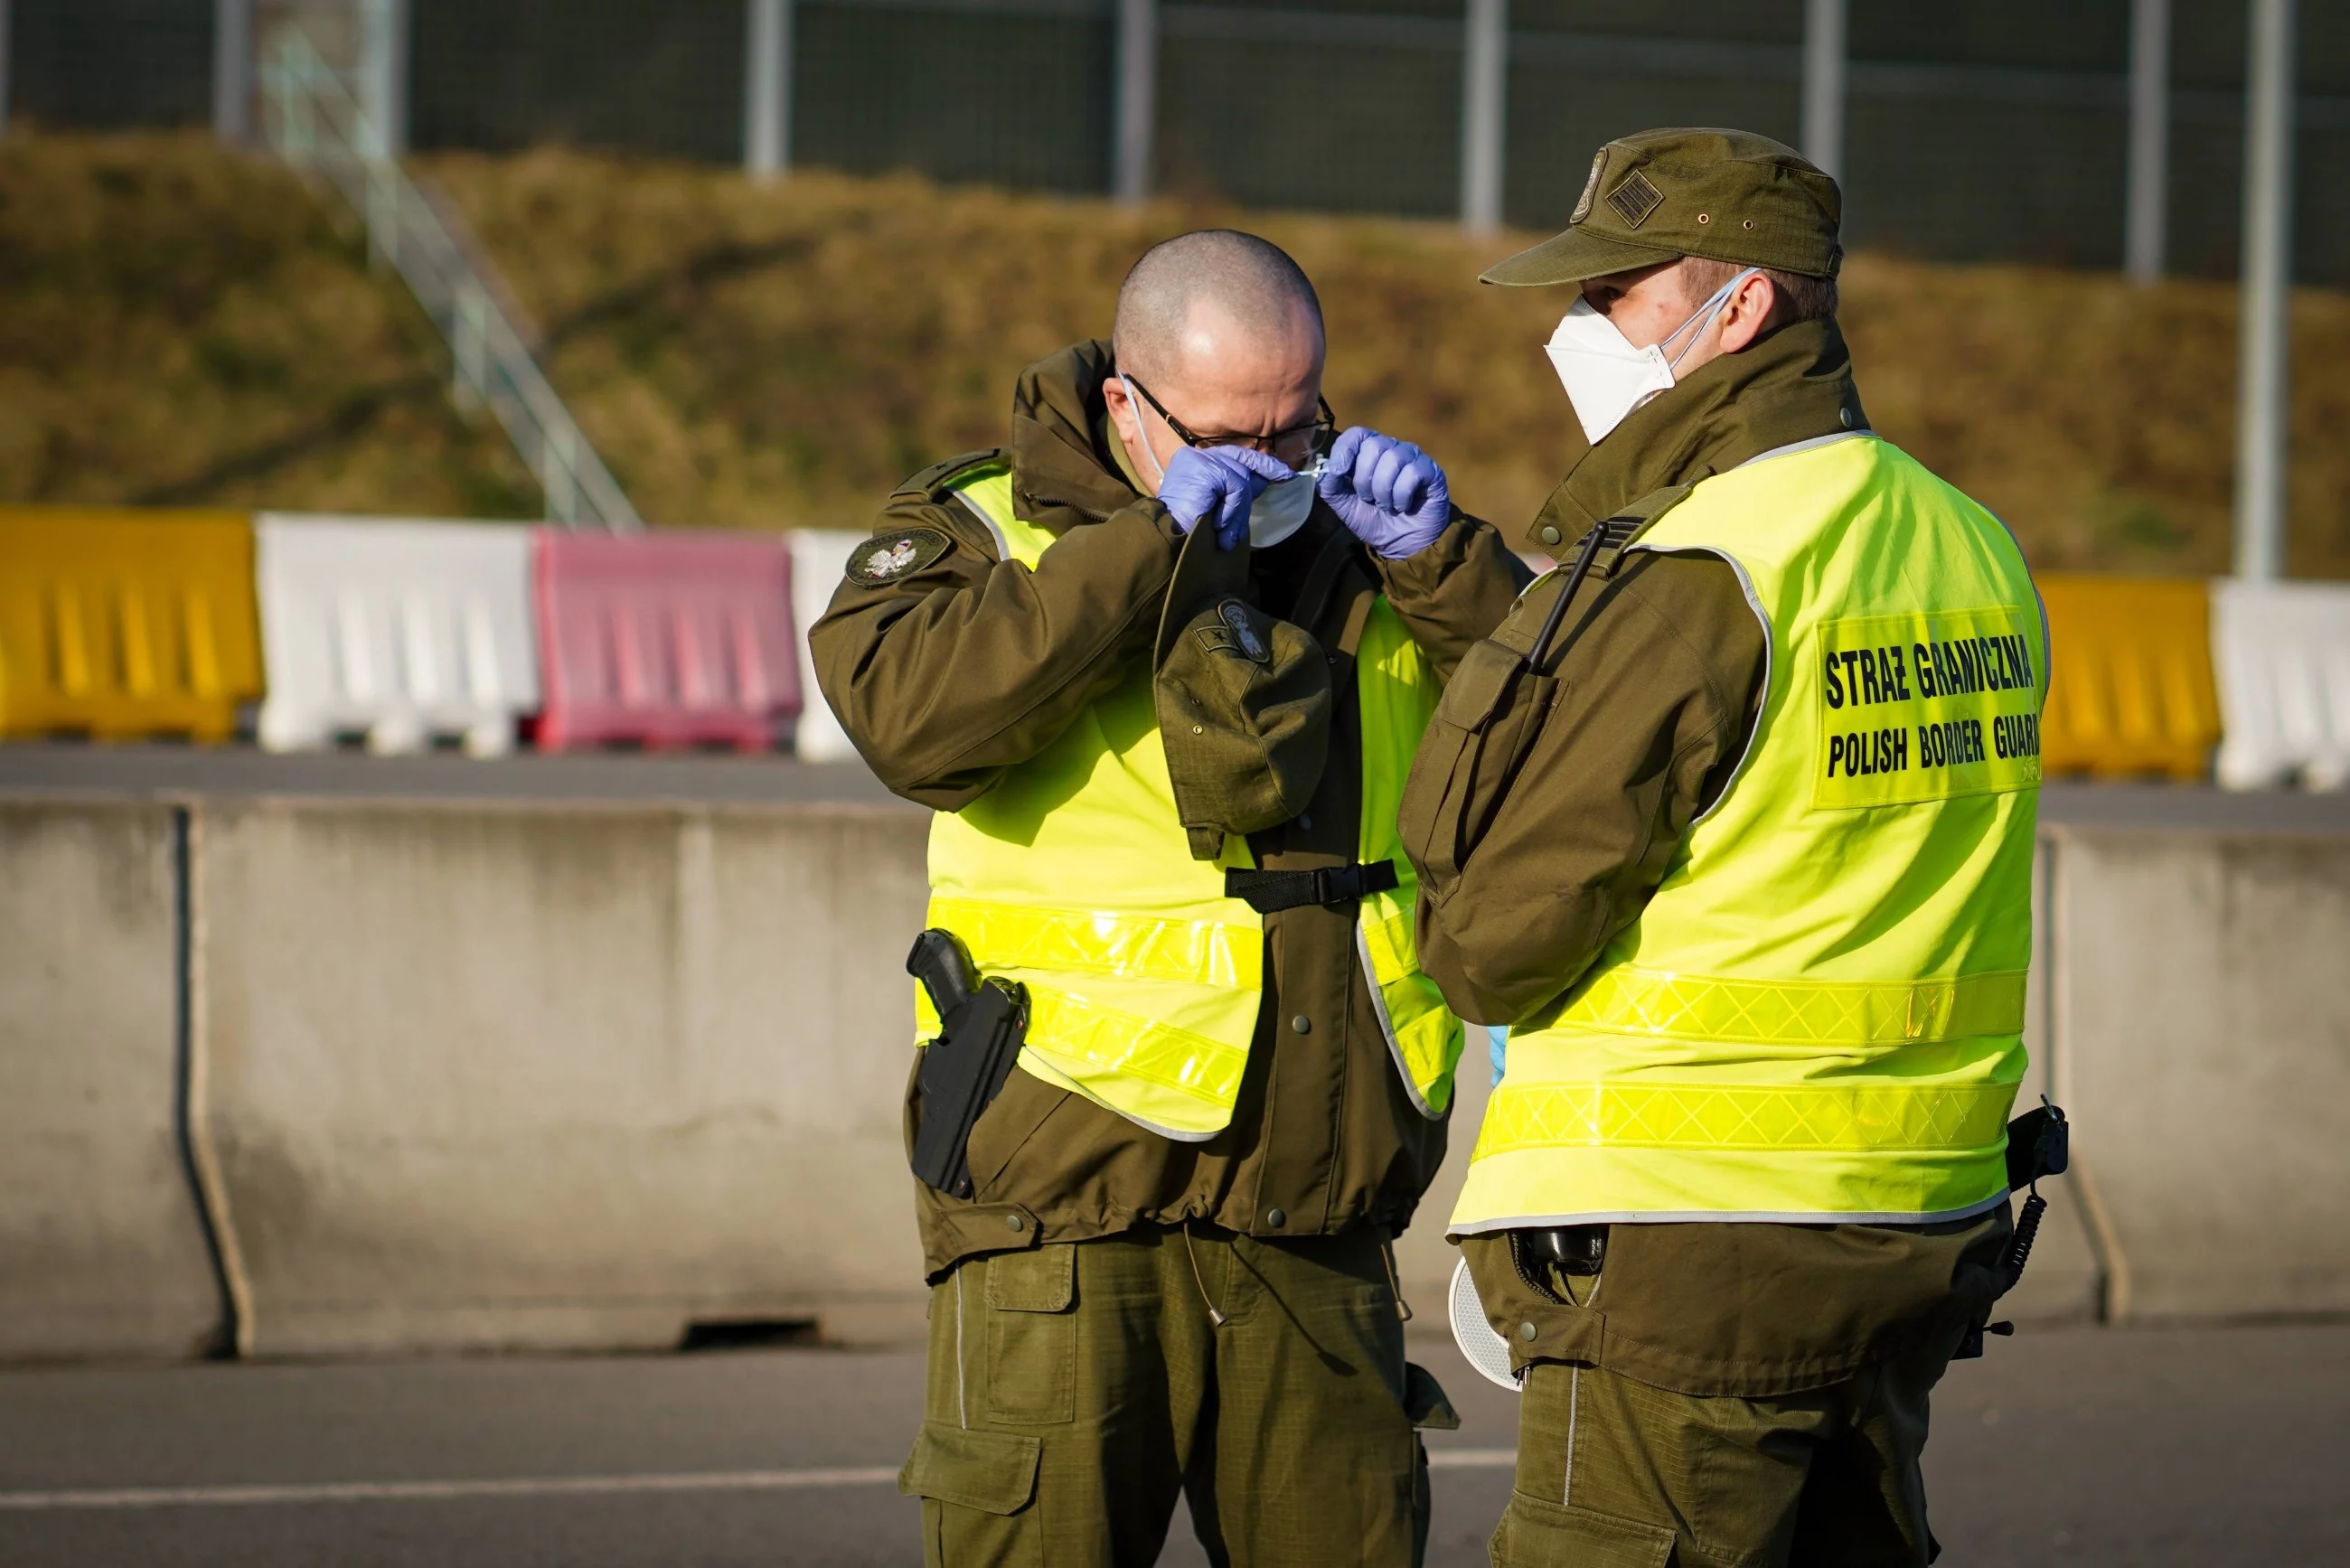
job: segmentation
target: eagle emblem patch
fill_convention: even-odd
[[[1589,214],[1596,190],[1607,161],[1607,149],[1603,147],[1595,156],[1585,185],[1568,220],[1568,226],[1572,227],[1583,222]]]
[[[891,582],[934,562],[951,546],[945,534],[931,528],[913,527],[880,534],[858,545],[849,556],[845,574],[848,580],[871,587]]]

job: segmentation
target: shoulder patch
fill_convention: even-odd
[[[1008,465],[1008,454],[1001,448],[964,453],[931,465],[911,475],[898,487],[892,496],[918,495],[934,498],[967,472],[986,465]]]
[[[903,577],[931,564],[946,554],[953,544],[948,535],[936,528],[914,526],[883,532],[859,544],[851,553],[844,571],[848,581],[876,587]]]

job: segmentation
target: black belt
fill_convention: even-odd
[[[1242,899],[1261,915],[1303,907],[1333,905],[1399,887],[1399,874],[1392,860],[1304,870],[1228,869],[1225,874],[1225,896]]]

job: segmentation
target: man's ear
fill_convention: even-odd
[[[1720,340],[1722,353],[1734,355],[1751,346],[1769,332],[1781,298],[1776,286],[1767,275],[1758,273],[1742,281],[1724,306]]]
[[[1120,377],[1113,373],[1103,381],[1102,389],[1105,404],[1111,417],[1114,431],[1130,444],[1140,438],[1139,414]]]

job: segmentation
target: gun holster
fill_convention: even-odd
[[[975,982],[968,957],[951,933],[932,929],[918,937],[907,967],[923,984],[941,1019],[940,1035],[926,1044],[915,1080],[920,1117],[910,1161],[914,1174],[936,1190],[964,1199],[973,1196],[967,1146],[973,1127],[1006,1081],[1024,1040],[1029,1008],[1024,986],[995,977]]]

